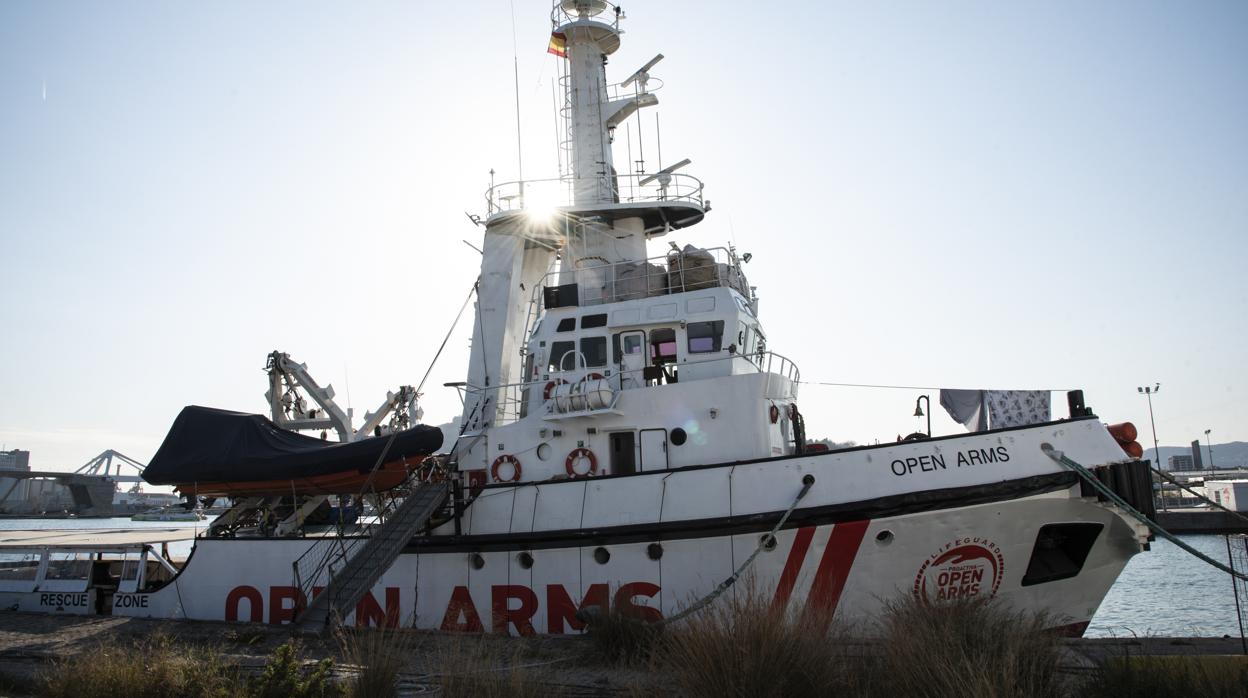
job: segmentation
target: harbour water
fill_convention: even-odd
[[[1091,637],[1163,636],[1168,637],[1239,637],[1239,628],[1231,580],[1227,574],[1208,565],[1167,541],[1156,540],[1149,551],[1135,556],[1111,589],[1084,635]],[[0,519],[0,530],[41,529],[137,528],[204,528],[207,522],[133,522],[127,517],[92,519]],[[1179,537],[1206,555],[1225,563],[1227,556],[1225,538],[1218,535],[1189,535]],[[193,541],[171,543],[169,551],[176,557],[184,557],[190,553]]]
[[[1232,581],[1229,575],[1201,561],[1168,541],[1157,539],[1151,550],[1137,555],[1130,561],[1102,603],[1085,634],[1090,637],[1163,636],[1239,637],[1239,630]],[[1226,565],[1227,553],[1225,538],[1220,535],[1184,535],[1179,538],[1206,555]],[[1243,544],[1241,539],[1232,538],[1233,543]],[[1241,597],[1241,605],[1248,600]]]

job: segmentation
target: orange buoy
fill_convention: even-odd
[[[513,482],[520,479],[522,470],[520,462],[514,455],[504,454],[495,459],[491,467],[491,474],[494,480],[500,482]],[[500,469],[505,465],[512,465],[511,477],[500,477]]]
[[[1121,444],[1124,451],[1133,458],[1142,458],[1144,453],[1143,447],[1136,440]]]
[[[1130,422],[1124,422],[1118,424],[1108,425],[1107,429],[1114,438],[1121,443],[1128,443],[1136,440],[1138,436],[1138,432],[1134,424]]]
[[[593,476],[597,474],[597,459],[595,455],[591,450],[582,447],[577,448],[570,452],[565,461],[565,469],[569,478],[577,478]],[[589,468],[584,472],[578,471],[576,466],[581,462],[585,462]]]

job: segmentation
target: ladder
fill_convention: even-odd
[[[319,594],[314,596],[295,621],[303,631],[318,631],[328,625],[338,622],[348,614],[393,563],[411,538],[425,525],[439,508],[449,493],[450,483],[443,481],[417,484],[400,505],[359,545],[341,548],[342,554],[322,558],[322,570],[317,570],[313,577],[319,577],[323,571],[328,571],[326,588]]]

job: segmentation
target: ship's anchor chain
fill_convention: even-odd
[[[710,604],[737,581],[740,577],[752,564],[760,553],[774,540],[777,533],[783,527],[798,504],[809,492],[815,481],[815,477],[808,473],[802,477],[802,487],[791,504],[768,534],[762,537],[757,547],[745,561],[736,569],[734,573],[719,584],[714,590],[685,609],[670,617],[656,621],[653,626],[660,627],[678,621],[700,610]]]
[[[1248,581],[1248,575],[1237,571],[1208,556],[1182,541],[1130,505],[1102,482],[1084,466],[1074,461],[1048,443],[1043,443],[1040,448],[1047,456],[1077,473],[1084,480],[1105,497],[1155,533],[1208,564],[1241,580]]]

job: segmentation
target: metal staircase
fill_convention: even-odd
[[[426,524],[445,500],[450,490],[450,482],[417,483],[400,504],[385,516],[383,523],[372,528],[371,536],[354,538],[330,537],[317,542],[294,564],[295,582],[305,597],[312,599],[298,616],[295,623],[303,630],[315,631],[344,619],[397,558],[409,540]],[[323,592],[315,593],[320,584],[324,584]]]

